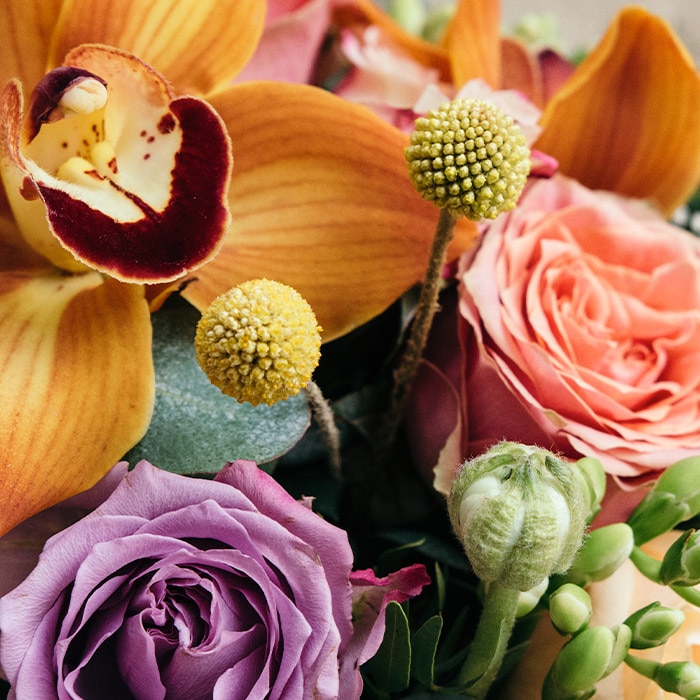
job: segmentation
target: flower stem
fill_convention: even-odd
[[[332,473],[338,480],[341,476],[340,435],[334,417],[333,410],[319,387],[312,379],[304,389],[314,418],[328,452]]]
[[[473,682],[464,692],[469,697],[480,699],[485,697],[496,676],[505,655],[515,620],[520,592],[516,589],[506,588],[494,580],[488,587],[480,620],[466,660],[458,677],[460,686]]]
[[[660,664],[657,662],[650,659],[646,659],[627,654],[624,660],[627,665],[642,676],[653,680],[659,668]]]
[[[394,383],[389,405],[378,434],[378,447],[380,456],[386,457],[392,445],[402,419],[411,386],[417,372],[418,366],[424,351],[433,319],[438,307],[437,303],[442,275],[442,271],[446,261],[447,248],[453,237],[456,220],[446,209],[441,209],[431,248],[429,260],[424,281],[422,285],[415,315],[399,365],[394,373]]]
[[[656,583],[660,583],[660,576],[661,562],[642,551],[638,546],[635,546],[630,555],[630,559],[637,569],[647,578]]]

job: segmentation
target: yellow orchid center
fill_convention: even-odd
[[[197,360],[211,382],[225,394],[234,397],[240,402],[273,404],[296,394],[308,384],[320,357],[321,329],[310,306],[296,290],[281,283],[265,279],[246,281],[216,298],[204,313],[197,327],[195,342]]]
[[[526,140],[519,127],[509,115],[488,101],[476,99],[457,99],[446,103],[417,120],[405,156],[409,166],[409,176],[422,197],[449,211],[454,216],[464,216],[471,220],[492,219],[515,206],[526,182],[530,169],[529,150],[526,146]]]
[[[209,261],[218,251],[229,222],[227,198],[231,166],[230,141],[223,122],[210,105],[197,97],[177,97],[161,74],[129,53],[102,45],[82,45],[69,52],[63,65],[46,73],[32,92],[26,116],[20,81],[9,81],[0,98],[0,169],[14,216],[27,243],[59,269],[75,272],[92,268],[126,282],[166,282],[177,278]]]

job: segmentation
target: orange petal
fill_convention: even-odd
[[[51,48],[52,65],[59,65],[69,50],[83,43],[100,43],[124,49],[135,54],[164,74],[174,85],[179,93],[204,94],[230,81],[248,61],[256,47],[263,29],[267,3],[263,0],[150,0],[146,4],[141,0],[65,0],[55,33],[55,41]]]
[[[500,41],[502,74],[501,85],[502,89],[513,89],[518,90],[524,94],[535,104],[541,108],[543,104],[543,87],[542,74],[539,64],[527,47],[521,42],[515,39],[504,37]]]
[[[501,86],[500,43],[500,2],[496,0],[460,0],[445,33],[444,43],[448,50],[452,68],[452,77],[454,85],[458,88],[468,81],[477,78],[483,78],[492,88],[497,89]]]
[[[0,87],[12,78],[18,78],[32,87],[46,71],[48,47],[50,43],[53,29],[60,11],[62,0],[0,0]]]
[[[219,256],[196,272],[196,278],[182,294],[199,308],[205,308],[217,295],[246,279],[268,276],[297,289],[313,307],[327,341],[346,332],[372,318],[423,277],[439,211],[417,195],[409,181],[403,151],[408,142],[406,136],[365,109],[319,89],[306,86],[259,82],[238,84],[212,98],[212,103],[229,127],[234,150],[235,166],[230,195],[233,224]],[[459,225],[453,255],[473,242],[477,228],[468,223]]]
[[[154,383],[150,344],[150,318],[141,287],[105,281],[96,273],[68,276],[49,271],[39,276],[0,273],[0,402],[3,408],[0,414],[0,491],[4,508],[0,509],[0,534],[37,512],[93,485],[141,438],[148,424],[153,401]]]
[[[371,0],[352,0],[348,2],[338,2],[333,11],[333,21],[336,26],[361,30],[370,25],[379,27],[387,41],[425,67],[436,69],[439,73],[441,80],[448,80],[450,75],[450,67],[447,54],[444,49],[407,32]]]
[[[577,179],[587,186],[653,200],[669,215],[676,206],[686,201],[700,179],[700,78],[689,55],[666,22],[638,7],[629,7],[619,13],[598,45],[548,104],[542,119],[543,132],[534,147],[557,158],[562,172]]]

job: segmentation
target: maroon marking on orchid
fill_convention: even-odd
[[[118,172],[118,167],[116,157],[113,157],[108,163],[107,165],[110,170],[113,174],[117,174]]]
[[[149,159],[151,155],[150,153],[145,153],[143,157],[144,160],[148,160]]]
[[[76,82],[88,78],[92,78],[100,82],[106,87],[107,83],[100,77],[86,70],[70,66],[61,66],[44,75],[34,89],[30,97],[29,122],[29,142],[35,138],[43,124],[50,122],[52,114],[58,105],[63,94]]]
[[[91,170],[84,171],[84,174],[89,176],[99,181],[103,181],[105,178],[100,175],[95,169]]]
[[[153,143],[155,141],[155,137],[153,136],[149,136],[147,139],[147,143]]]
[[[39,192],[36,185],[29,176],[25,176],[19,189],[20,195],[27,201],[31,201],[35,200],[39,198]]]
[[[176,125],[175,119],[171,113],[166,113],[159,121],[157,125],[158,131],[162,134],[166,134],[170,133],[175,129]]]
[[[215,112],[205,103],[193,97],[182,97],[173,101],[170,106],[182,129],[182,141],[171,176],[170,200],[164,211],[155,211],[133,193],[123,191],[143,212],[144,217],[134,222],[120,223],[62,191],[39,183],[39,188],[55,235],[81,259],[101,269],[127,279],[145,282],[176,278],[210,257],[225,233],[228,215],[225,203],[230,163],[228,137]]]
[[[141,138],[142,137],[145,137],[147,134],[148,133],[144,130],[143,129],[140,133]]]

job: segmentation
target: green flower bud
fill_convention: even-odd
[[[589,594],[582,588],[572,583],[565,583],[551,594],[549,600],[549,611],[552,624],[562,634],[576,634],[587,626],[592,616],[592,606]]]
[[[624,624],[628,626],[632,632],[630,647],[636,649],[645,649],[660,646],[666,643],[671,636],[680,628],[685,619],[684,613],[679,610],[663,606],[656,601],[637,611],[627,618]]]
[[[570,566],[583,540],[587,514],[582,487],[573,465],[540,448],[503,441],[462,466],[453,484],[448,501],[448,509],[453,529],[459,538],[476,575],[485,582],[497,581],[504,587],[525,591],[534,587],[551,574],[564,572]]]
[[[659,575],[661,583],[667,585],[694,586],[700,583],[700,532],[689,530],[681,535],[671,546],[666,553],[662,562]]]
[[[585,540],[566,576],[567,580],[585,586],[592,582],[606,579],[627,560],[634,546],[634,534],[631,528],[625,523],[615,523],[592,531]]]
[[[412,34],[419,35],[422,31],[427,15],[427,10],[422,0],[391,0],[389,7],[389,13],[400,26],[408,32]]]
[[[405,150],[405,157],[409,167],[409,176],[415,188],[423,198],[446,210],[454,217],[463,216],[476,221],[486,218],[494,219],[500,213],[514,208],[526,183],[531,165],[525,138],[515,121],[501,109],[488,101],[464,98],[445,103],[416,120],[409,146]]]
[[[619,625],[614,628],[600,626],[587,628],[572,638],[563,646],[548,673],[543,686],[542,696],[545,700],[567,698],[586,698],[592,696],[597,682],[617,668],[626,656],[629,646],[630,630],[624,625]]]
[[[520,592],[517,605],[516,618],[522,617],[526,615],[536,608],[543,596],[546,592],[549,584],[549,578],[547,577],[537,585],[527,591]]]
[[[634,531],[636,544],[640,545],[671,529],[681,522],[697,515],[700,511],[700,457],[689,457],[673,464],[663,472],[651,490],[633,512],[627,521]]]
[[[599,460],[589,457],[585,457],[578,460],[575,465],[579,468],[580,476],[584,485],[586,499],[589,509],[589,521],[593,519],[601,509],[601,503],[606,491],[606,474],[602,465]]]
[[[665,664],[661,664],[658,669],[654,677],[655,682],[665,691],[672,692],[690,700],[696,698],[700,693],[700,666],[692,662],[673,662]]]

